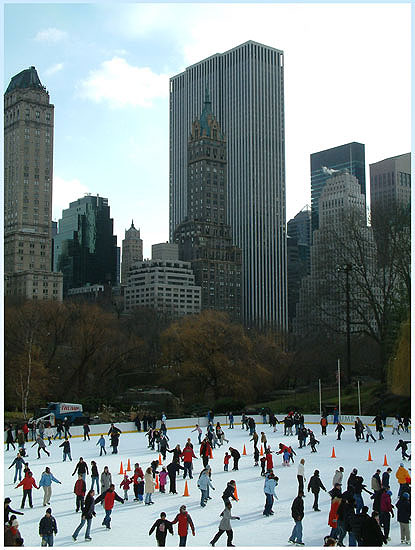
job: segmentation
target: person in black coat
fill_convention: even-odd
[[[88,423],[85,422],[83,426],[83,441],[86,441],[86,439],[90,440],[90,436],[89,435],[90,431],[90,427],[89,427]]]
[[[78,462],[72,475],[73,476],[77,473],[81,475],[83,480],[85,481],[86,476],[89,472],[87,463],[83,460],[83,456],[82,458],[81,456]]]
[[[398,444],[395,449],[395,451],[399,451],[397,450],[401,449],[402,455],[402,460],[405,460],[405,458],[411,459],[410,455],[407,454],[408,445],[412,444],[411,443],[411,441],[404,441],[401,439],[400,439]]]
[[[86,496],[82,511],[81,521],[77,528],[72,536],[72,540],[76,541],[80,531],[87,522],[87,527],[85,535],[85,540],[88,541],[92,540],[90,534],[92,519],[96,515],[95,510],[95,500],[94,498],[95,492],[92,488]]]
[[[178,471],[180,470],[184,470],[184,466],[183,468],[178,462],[173,461],[167,466],[167,470],[169,478],[170,484],[169,489],[169,493],[177,494],[176,487],[176,476]]]
[[[411,516],[411,504],[410,497],[409,493],[405,492],[401,494],[401,495],[396,505],[397,511],[397,520],[400,524],[401,538],[401,543],[405,543],[410,544],[410,530],[409,523]]]
[[[45,515],[40,521],[39,526],[39,534],[42,538],[41,546],[53,546],[53,536],[57,534],[57,524],[55,519],[52,515],[52,511],[51,508],[47,508]]]
[[[238,470],[238,465],[240,457],[241,456],[238,450],[231,447],[229,447],[229,450],[231,455],[233,459],[233,470]]]
[[[384,535],[378,522],[377,519],[379,515],[378,512],[374,511],[371,517],[367,515],[367,508],[366,505],[363,509],[364,512],[366,508],[366,513],[360,515],[364,516],[362,523],[360,532],[360,536],[358,540],[360,546],[381,547],[383,543],[387,543],[387,539]]]
[[[310,491],[311,490],[314,495],[314,499],[313,510],[316,511],[320,511],[318,507],[318,498],[320,490],[321,489],[326,490],[319,476],[319,470],[315,470],[314,475],[310,478],[308,486],[308,491]]]
[[[339,422],[338,422],[336,427],[334,431],[338,433],[337,439],[340,440],[341,440],[341,434],[345,429],[345,427]]]
[[[289,542],[295,543],[303,545],[302,538],[302,520],[304,516],[304,504],[303,499],[304,493],[301,491],[299,491],[297,496],[292,503],[291,512],[292,517],[295,523],[292,533],[289,539]]]
[[[225,506],[230,502],[230,498],[231,498],[236,501],[235,492],[236,483],[233,479],[231,481],[227,483],[227,486],[224,491],[222,495],[222,498],[224,502]]]
[[[162,512],[159,519],[157,519],[151,528],[149,532],[149,537],[156,529],[156,535],[157,545],[160,547],[165,547],[165,543],[168,531],[173,535],[173,530],[172,523],[166,519],[166,513]]]
[[[9,425],[9,426],[6,432],[7,436],[6,441],[7,447],[6,451],[7,451],[9,450],[9,446],[12,445],[13,449],[14,450],[15,450],[15,446],[14,444],[15,438],[14,438],[12,425]]]
[[[10,506],[11,500],[8,496],[4,500],[4,524],[8,523],[9,519],[9,514],[11,513],[20,515],[24,515],[24,513],[13,510]]]

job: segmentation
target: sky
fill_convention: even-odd
[[[169,188],[169,78],[208,56],[226,51],[248,40],[253,40],[284,51],[285,81],[286,183],[287,221],[310,202],[310,153],[354,141],[365,143],[368,182],[368,164],[409,151],[411,144],[411,11],[410,4],[257,4],[150,3],[32,4],[6,4],[4,14],[4,90],[13,75],[30,66],[35,66],[55,108],[53,220],[58,220],[69,203],[89,193],[108,198],[119,246],[132,220],[141,231],[145,257],[150,257],[152,244],[168,240]]]

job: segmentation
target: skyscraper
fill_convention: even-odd
[[[62,271],[64,279],[64,294],[66,295],[68,289],[81,287],[90,284],[107,284],[113,286],[117,285],[117,238],[113,233],[113,221],[110,217],[110,209],[108,205],[108,199],[102,197],[88,195],[70,203],[68,209],[63,210],[62,217],[59,221],[59,229],[54,241],[54,249],[55,271]]]
[[[342,145],[315,153],[311,154],[310,158],[311,172],[311,216],[312,232],[316,230],[319,226],[319,200],[322,192],[327,181],[332,175],[332,170],[340,170],[347,169],[350,174],[356,177],[359,183],[362,195],[366,198],[365,163],[365,145],[355,142]]]
[[[32,66],[16,75],[12,78],[4,96],[4,254],[5,294],[32,299],[62,299],[62,273],[52,273],[51,267],[52,247],[52,228],[51,223],[53,158],[54,105],[50,103],[49,94],[39,79],[36,69]]]
[[[245,323],[260,325],[270,324],[285,329],[287,316],[286,297],[285,181],[284,106],[284,80],[283,51],[249,41],[222,54],[216,54],[190,67],[170,79],[170,239],[175,229],[187,216],[187,144],[193,122],[202,111],[204,92],[207,87],[211,91],[212,109],[227,139],[227,167],[228,199],[226,207],[227,219],[232,229],[232,242],[242,249],[243,264],[242,273],[242,317]]]
[[[370,165],[370,186],[371,208],[372,213],[378,207],[383,209],[392,205],[409,206],[411,201],[411,154],[407,153],[379,161]]]
[[[227,183],[226,178],[227,157],[226,140],[218,122],[212,112],[210,99],[207,90],[202,115],[193,122],[191,135],[188,144],[187,215],[185,221],[178,225],[174,233],[174,240],[179,244],[179,256],[181,260],[190,261],[195,277],[195,283],[202,288],[202,309],[214,309],[227,312],[232,319],[240,321],[241,313],[241,250],[232,244],[231,228],[226,222]]]
[[[122,254],[121,277],[121,283],[126,284],[130,267],[136,262],[143,260],[143,242],[140,236],[140,230],[135,228],[133,221],[132,220],[131,227],[127,230],[125,230],[125,238],[122,242]]]

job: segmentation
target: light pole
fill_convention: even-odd
[[[337,269],[337,271],[345,273],[346,277],[346,329],[346,378],[348,383],[350,383],[351,377],[351,331],[350,308],[350,273],[353,269],[352,265],[349,263],[344,266]]]

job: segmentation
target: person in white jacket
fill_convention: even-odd
[[[344,469],[341,465],[335,472],[333,478],[333,487],[337,484],[343,485],[342,484]]]
[[[396,418],[395,417],[392,421],[392,435],[394,435],[395,431],[396,431],[398,435],[400,435],[399,428],[400,421]]]
[[[210,546],[215,546],[215,544],[226,530],[227,536],[227,546],[235,546],[232,544],[233,536],[233,532],[231,526],[231,520],[234,519],[238,520],[241,518],[238,516],[232,516],[231,513],[232,506],[231,502],[228,502],[225,507],[225,508],[221,514],[222,518],[219,525],[218,532],[210,542]]]
[[[305,460],[306,459],[302,458],[299,463],[297,472],[298,488],[298,494],[300,494],[300,492],[304,494],[304,488],[305,476],[304,474],[305,470],[304,463],[305,465]]]

